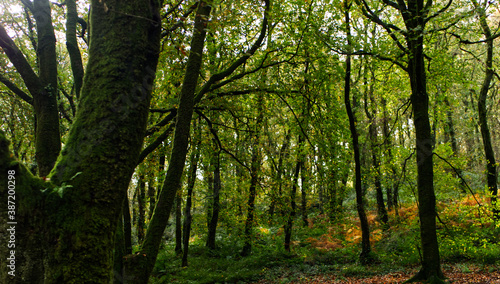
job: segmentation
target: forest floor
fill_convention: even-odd
[[[274,280],[261,280],[253,284],[295,283],[328,284],[332,283],[347,284],[373,284],[402,283],[410,278],[418,271],[417,267],[407,270],[380,275],[366,276],[344,276],[336,274],[327,274],[311,276],[294,277],[298,280],[289,280],[286,275]],[[446,283],[463,284],[469,283],[484,284],[491,284],[500,283],[500,272],[492,267],[488,268],[492,271],[488,271],[485,267],[481,267],[474,265],[462,263],[453,265],[447,264],[443,265],[443,272],[447,278]]]
[[[361,233],[356,215],[352,212],[346,212],[343,218],[331,221],[328,217],[322,214],[310,214],[307,227],[296,221],[291,253],[283,250],[283,229],[279,226],[260,226],[255,228],[252,254],[247,257],[241,257],[241,233],[236,225],[226,224],[218,228],[219,240],[217,249],[212,251],[206,248],[202,237],[193,237],[189,252],[189,267],[180,268],[180,257],[174,253],[174,242],[168,242],[160,254],[151,283],[205,284],[248,283],[256,284],[319,283],[403,283],[417,273],[420,266],[420,244],[417,206],[413,204],[399,209],[397,213],[390,212],[390,223],[385,227],[378,223],[375,211],[369,212],[368,217],[371,226],[372,262],[367,265],[362,265],[358,262]],[[439,213],[438,233],[443,272],[447,283],[469,283],[500,284],[500,226],[492,221],[488,214],[491,210],[486,205],[486,198],[478,199],[483,205],[479,207],[477,199],[470,197],[457,198],[447,202],[438,202],[437,206]]]

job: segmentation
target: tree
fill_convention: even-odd
[[[361,225],[362,237],[362,249],[359,258],[361,263],[366,264],[370,259],[371,248],[370,243],[370,235],[369,226],[366,214],[364,200],[364,196],[362,188],[361,167],[359,143],[358,138],[358,133],[356,127],[356,119],[351,106],[350,94],[351,78],[351,58],[352,49],[350,21],[350,9],[352,5],[351,1],[345,0],[344,3],[344,12],[346,27],[348,52],[346,60],[344,84],[345,84],[344,91],[344,100],[348,116],[355,162],[355,182],[356,202],[356,206]]]
[[[417,178],[421,243],[423,252],[422,269],[410,281],[428,280],[432,283],[442,283],[444,276],[441,270],[439,250],[436,229],[436,199],[434,190],[433,165],[433,144],[429,119],[429,96],[427,92],[424,46],[425,25],[432,19],[443,13],[451,5],[451,1],[438,11],[431,15],[432,1],[414,0],[399,0],[395,2],[391,0],[383,0],[384,4],[394,9],[400,13],[405,25],[405,30],[380,18],[378,13],[372,10],[367,2],[363,0],[362,7],[364,15],[385,29],[403,54],[407,56],[407,67],[393,59],[385,57],[383,59],[389,60],[401,67],[407,72],[410,80],[411,92],[410,100],[412,105],[416,137],[417,171]],[[406,46],[402,44],[398,35],[403,35]]]
[[[126,190],[140,151],[146,126],[149,103],[158,58],[160,31],[159,2],[128,1],[117,6],[115,1],[92,1],[91,22],[92,26],[91,45],[85,80],[82,88],[78,112],[67,139],[48,180],[44,181],[31,175],[25,166],[14,160],[7,150],[7,142],[2,133],[1,172],[15,172],[18,207],[17,213],[19,245],[16,249],[26,255],[20,257],[19,275],[12,280],[2,273],[2,282],[25,281],[32,283],[100,283],[112,278],[114,238]],[[37,245],[43,252],[43,258],[32,272],[27,268],[36,263],[25,248]],[[35,1],[35,13],[40,13],[45,17],[49,16],[48,1]],[[2,196],[6,196],[5,180],[6,176],[2,174]],[[39,38],[50,39],[50,30],[45,35],[40,27]],[[19,71],[34,74],[24,65],[20,65]],[[16,51],[12,45],[3,46],[6,52]],[[40,18],[39,25],[50,22],[48,18]],[[42,240],[31,238],[32,234],[39,234]],[[53,121],[50,127],[59,128],[57,121]],[[14,58],[23,64],[23,60],[15,53]],[[39,170],[46,171],[47,164]],[[46,90],[49,85],[41,84]]]
[[[24,100],[33,106],[36,120],[35,125],[35,137],[36,159],[38,166],[38,174],[41,176],[47,176],[53,167],[61,148],[61,143],[59,129],[59,119],[57,99],[58,85],[57,74],[56,39],[52,23],[50,2],[47,0],[37,0],[32,3],[26,3],[26,7],[33,15],[36,21],[36,26],[38,41],[36,45],[38,66],[38,76],[35,72],[22,52],[14,42],[8,35],[4,26],[0,24],[0,45],[12,63],[23,80],[31,95],[31,97],[25,93],[17,86],[2,76],[0,80],[10,89]]]
[[[478,108],[479,122],[482,138],[486,161],[486,173],[488,189],[491,195],[491,202],[493,207],[494,217],[496,220],[500,219],[500,211],[496,208],[497,204],[498,187],[497,182],[497,173],[495,155],[492,145],[490,132],[488,122],[488,117],[486,103],[491,83],[494,75],[493,64],[494,38],[487,21],[486,9],[488,5],[486,1],[480,5],[476,0],[471,0],[478,16],[483,34],[485,38],[486,47],[485,72],[484,79],[479,93],[479,97],[477,105]]]

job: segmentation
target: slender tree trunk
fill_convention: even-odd
[[[148,222],[151,218],[154,210],[155,199],[156,191],[155,185],[154,178],[150,178],[148,182],[147,198],[148,202],[148,214],[147,218]]]
[[[308,180],[307,175],[308,175],[307,170],[307,163],[304,156],[301,158],[305,159],[302,161],[303,165],[301,169],[301,202],[302,220],[303,226],[306,227],[309,225],[307,210],[307,184]]]
[[[177,255],[181,255],[182,253],[182,214],[181,210],[182,210],[181,206],[182,200],[182,195],[181,197],[182,192],[180,189],[177,193],[175,201],[175,243],[176,241],[175,251]]]
[[[214,154],[213,161],[213,167],[214,171],[213,173],[212,198],[212,202],[210,206],[211,211],[209,216],[208,223],[208,232],[206,245],[209,249],[214,250],[216,249],[216,233],[218,224],[220,208],[220,193],[221,189],[220,166],[220,151],[216,150]],[[216,144],[215,140],[213,144]]]
[[[272,219],[278,203],[279,210],[281,210],[282,201],[282,197],[283,175],[284,171],[283,160],[287,158],[288,154],[288,149],[290,142],[291,137],[290,130],[287,130],[283,143],[280,149],[277,168],[276,177],[276,185],[277,183],[276,193],[274,190],[271,194],[271,203],[269,211],[271,220]]]
[[[290,210],[287,215],[287,219],[284,228],[284,247],[287,252],[291,252],[291,239],[292,233],[293,223],[296,213],[296,195],[298,184],[298,179],[302,164],[299,158],[297,158],[297,162],[295,168],[293,177],[291,193],[290,194]]]
[[[54,30],[52,24],[50,4],[48,0],[35,0],[33,3],[34,12],[33,13],[37,23],[37,32],[38,38],[37,51],[39,67],[39,76],[41,84],[40,95],[34,96],[34,105],[36,117],[35,141],[36,149],[36,158],[38,165],[39,176],[47,176],[53,168],[61,148],[58,117],[57,95],[58,91],[56,41]]]
[[[200,157],[201,135],[200,127],[196,127],[196,123],[192,126],[195,130],[195,137],[193,138],[194,142],[192,150],[190,157],[190,166],[187,187],[187,192],[183,228],[183,249],[182,262],[181,267],[188,267],[188,259],[189,241],[191,228],[192,218],[191,210],[192,206],[193,191],[196,180],[196,175],[198,166],[198,162]]]
[[[250,255],[252,247],[252,241],[253,235],[252,233],[254,222],[255,201],[257,194],[257,189],[259,178],[261,160],[260,143],[260,131],[263,120],[263,96],[260,92],[258,95],[257,112],[258,114],[256,119],[254,132],[252,135],[252,153],[250,171],[251,177],[249,191],[249,197],[247,205],[247,214],[244,231],[244,245],[241,254],[242,256],[246,256]]]
[[[259,146],[254,146],[252,152],[251,178],[249,190],[249,197],[247,205],[247,215],[245,223],[244,234],[244,245],[241,254],[242,256],[246,256],[250,255],[252,247],[252,239],[253,235],[252,232],[254,219],[255,201],[257,195],[256,190],[258,181],[259,159],[259,154],[256,148]]]
[[[389,132],[389,119],[387,111],[387,101],[383,96],[381,100],[383,111],[383,132],[385,143],[385,151],[388,157],[386,163],[390,163],[391,174],[388,180],[386,187],[387,207],[389,211],[393,208],[394,204],[393,196],[395,189],[394,187],[396,178],[396,171],[393,163],[392,150],[392,141],[391,136]]]
[[[138,188],[138,194],[137,198],[138,204],[138,217],[136,227],[137,231],[138,241],[141,242],[144,240],[145,226],[145,188],[146,184],[143,175],[140,175],[139,178],[138,183],[139,181]]]
[[[362,247],[359,259],[361,263],[366,264],[370,258],[371,247],[369,238],[370,238],[369,226],[365,210],[364,197],[362,188],[361,169],[360,152],[358,138],[358,133],[356,127],[356,119],[351,107],[350,94],[351,72],[351,56],[349,52],[346,61],[345,86],[344,89],[344,98],[347,112],[349,119],[350,130],[352,139],[352,144],[354,152],[355,170],[355,180],[356,202],[358,215],[360,220],[362,235]],[[350,4],[345,0],[345,19],[348,42],[348,46],[351,46],[351,41],[349,12]]]
[[[488,117],[486,103],[490,86],[494,75],[493,64],[494,38],[492,38],[492,34],[488,25],[485,7],[480,7],[476,0],[472,0],[478,14],[483,33],[486,39],[487,54],[485,63],[486,67],[485,75],[478,99],[478,106],[479,122],[485,155],[486,161],[486,172],[487,184],[491,197],[490,197],[493,208],[494,217],[495,221],[500,219],[500,212],[497,208],[498,185],[497,184],[497,173],[495,155],[492,145],[490,132],[488,122]]]
[[[183,84],[181,90],[175,130],[173,140],[173,145],[166,175],[162,188],[158,196],[158,200],[146,234],[145,242],[141,245],[140,253],[128,257],[124,264],[125,268],[126,279],[132,283],[147,283],[151,272],[154,267],[158,253],[162,237],[174,202],[175,196],[181,185],[181,180],[184,168],[188,147],[191,120],[194,106],[194,99],[200,70],[202,62],[202,57],[206,32],[206,27],[210,14],[211,6],[208,2],[200,1],[198,5],[190,51],[188,58]]]
[[[371,151],[372,161],[372,166],[374,170],[374,182],[376,194],[377,207],[378,219],[386,226],[388,222],[388,216],[384,201],[384,197],[382,188],[380,166],[380,162],[378,158],[377,133],[376,116],[376,110],[374,110],[372,114],[368,108],[368,99],[370,100],[372,106],[377,105],[373,96],[373,85],[371,85],[365,93],[364,106],[366,115],[369,120],[369,135]],[[368,92],[369,98],[366,95]]]
[[[76,32],[77,28],[78,16],[76,2],[76,0],[66,0],[67,13],[66,16],[66,45],[70,59],[71,67],[73,75],[75,94],[78,99],[82,87],[83,81],[84,71],[83,64],[80,51],[78,44]]]

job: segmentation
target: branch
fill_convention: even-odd
[[[184,25],[184,21],[189,15],[195,11],[198,6],[198,2],[194,3],[196,4],[191,5],[186,13],[183,14],[178,21],[174,24],[168,29],[167,29],[161,33],[161,38],[163,38],[167,36],[178,28]],[[184,0],[182,0],[164,15],[163,19],[164,19],[178,7],[183,1]]]
[[[432,19],[438,16],[447,10],[451,5],[453,1],[454,0],[448,0],[450,1],[446,4],[447,5],[432,15],[428,17],[424,20],[424,24],[428,22]],[[428,0],[428,2],[425,9],[429,9],[432,4],[432,0]]]
[[[249,71],[243,72],[233,76],[230,78],[214,85],[208,90],[207,89],[206,93],[209,93],[230,83],[242,78],[247,75],[255,73],[260,70],[263,69],[271,67],[277,65],[282,64],[291,60],[291,58],[286,60],[274,62],[267,65],[263,65],[263,64],[266,60],[266,58],[264,58],[259,66]]]
[[[220,92],[207,97],[206,100],[211,100],[217,98],[229,96],[235,96],[244,95],[252,93],[261,92],[276,94],[277,93],[293,93],[297,94],[301,92],[297,90],[289,90],[285,91],[275,90],[264,88],[256,88],[258,89],[253,89],[234,91]]]
[[[468,184],[462,176],[459,170],[458,170],[449,162],[438,154],[434,152],[433,154],[440,159],[450,166],[454,171],[455,173],[466,186],[468,190],[469,190],[476,202],[481,208],[482,204],[480,204],[471,188],[470,188]]]
[[[163,141],[168,138],[174,129],[175,123],[171,123],[167,129],[150,144],[145,148],[142,151],[139,156],[137,164],[138,165],[152,152],[159,146],[160,146]]]
[[[19,88],[7,78],[0,74],[0,82],[1,82],[8,88],[21,98],[23,100],[28,103],[28,104],[33,105],[33,98],[27,94]]]
[[[232,74],[235,70],[246,62],[257,50],[261,45],[265,37],[267,29],[268,23],[268,11],[270,6],[269,4],[269,0],[265,0],[265,6],[264,17],[262,23],[261,31],[259,36],[249,50],[248,50],[238,59],[226,69],[222,71],[211,76],[207,82],[203,85],[201,89],[198,93],[195,98],[195,104],[197,104],[207,92],[211,89],[212,85],[221,80],[222,80]]]
[[[362,0],[363,5],[362,6],[362,13],[369,19],[373,22],[383,27],[388,33],[400,50],[401,48],[401,50],[406,53],[410,53],[409,52],[406,47],[402,44],[401,43],[394,33],[394,31],[406,36],[407,34],[405,31],[394,25],[389,23],[387,23],[381,20],[375,12],[371,10],[369,6],[365,0]],[[399,8],[397,9],[403,12],[405,10],[400,10]]]
[[[314,144],[310,141],[309,137],[306,132],[303,128],[300,120],[296,114],[295,113],[293,109],[284,97],[283,97],[278,93],[276,93],[276,94],[285,104],[292,113],[301,131],[301,132],[304,136],[312,148],[314,148]]]
[[[13,41],[8,35],[5,29],[1,23],[0,26],[0,45],[9,59],[12,63],[21,76],[25,84],[32,96],[36,96],[39,92],[41,88],[41,83],[39,77],[36,75],[31,66],[22,53]]]
[[[484,43],[489,41],[494,40],[499,37],[500,37],[500,33],[495,34],[490,37],[487,38],[482,40],[476,41],[463,40],[460,35],[454,33],[450,33],[450,34],[460,40],[459,41],[459,42],[465,44],[475,44]]]
[[[65,89],[61,86],[60,85],[59,90],[61,90],[64,96],[65,96],[69,103],[72,111],[73,117],[75,116],[76,112],[76,107],[74,103],[74,101],[71,95],[67,93]]]
[[[32,12],[33,12],[33,3],[31,1],[27,0],[21,0],[22,4]]]
[[[174,119],[177,115],[177,109],[171,109],[169,110],[170,114],[168,115],[162,120],[155,125],[148,129],[145,134],[145,137],[150,135],[157,131],[160,127],[164,126]]]
[[[206,121],[213,136],[218,145],[220,150],[231,156],[234,160],[247,169],[250,173],[252,172],[250,168],[233,154],[224,148],[214,128],[212,123],[208,117],[204,115],[201,111],[197,110],[195,110],[196,113]]]

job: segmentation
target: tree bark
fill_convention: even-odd
[[[140,175],[138,181],[138,193],[137,197],[138,209],[138,217],[136,226],[137,232],[138,241],[141,242],[144,240],[145,226],[145,218],[146,214],[145,209],[145,190],[146,184],[144,179],[145,179],[143,175]]]
[[[296,193],[297,191],[299,174],[302,166],[301,162],[299,158],[297,158],[297,162],[295,168],[292,183],[292,188],[290,194],[290,208],[288,213],[286,217],[286,222],[284,225],[284,245],[285,251],[290,252],[291,250],[291,240],[293,224],[294,219],[296,215]]]

